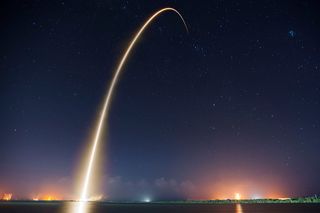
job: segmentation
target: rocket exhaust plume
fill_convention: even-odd
[[[122,57],[115,71],[110,85],[108,89],[104,104],[98,120],[96,132],[94,137],[92,149],[90,153],[90,156],[85,175],[83,185],[80,201],[83,202],[88,200],[88,189],[92,172],[93,166],[95,159],[96,151],[98,146],[102,131],[105,118],[108,112],[110,106],[112,95],[119,78],[119,76],[126,61],[129,56],[131,51],[136,43],[139,39],[141,35],[144,31],[154,19],[164,12],[170,12],[168,11],[175,12],[180,17],[188,33],[187,26],[182,16],[178,11],[173,8],[167,8],[163,8],[156,12],[150,17],[146,21],[135,35],[133,39],[131,40],[129,45]]]

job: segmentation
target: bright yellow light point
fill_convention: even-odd
[[[241,198],[241,194],[239,193],[235,193],[235,200],[240,200]]]

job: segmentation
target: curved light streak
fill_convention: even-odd
[[[95,159],[96,151],[100,138],[105,117],[109,109],[112,96],[114,90],[119,78],[119,76],[126,61],[128,57],[136,42],[137,42],[141,35],[151,22],[159,15],[164,12],[168,11],[172,11],[179,15],[188,33],[187,25],[182,16],[176,9],[168,7],[169,8],[164,8],[158,11],[151,16],[147,20],[140,29],[135,35],[133,39],[131,40],[130,44],[126,50],[119,63],[116,69],[110,85],[108,90],[106,98],[100,115],[96,132],[94,139],[93,145],[90,156],[86,174],[85,175],[80,201],[82,202],[87,201],[88,186],[89,186],[93,165]]]

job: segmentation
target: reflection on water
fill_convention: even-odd
[[[236,213],[244,213],[242,207],[240,203],[236,204]]]
[[[69,202],[64,205],[61,212],[59,213],[95,213],[96,208],[97,204],[96,202]],[[242,206],[239,202],[235,206],[235,213],[244,213]]]
[[[95,205],[94,202],[69,202],[64,205],[61,213],[91,213],[94,206]]]
[[[82,212],[87,210],[87,213],[161,213],[210,213],[208,212],[217,213],[281,213],[320,213],[320,204],[296,204],[292,203],[288,204],[240,204],[212,205],[200,205],[170,204],[142,203],[138,204],[130,203],[118,203],[96,202],[86,202]],[[3,213],[70,213],[78,213],[80,202],[21,202],[18,201],[14,202],[0,202],[0,212]]]
[[[94,207],[98,206],[96,202],[68,202],[64,204],[60,213],[95,213],[95,209],[98,210]],[[242,206],[239,202],[235,206],[235,213],[244,213]]]
[[[96,208],[98,205],[98,203],[94,202],[68,202],[63,205],[61,211],[58,213],[96,213],[98,209]],[[244,213],[242,206],[239,202],[235,206],[235,213]],[[134,207],[135,208],[137,207],[135,205],[129,206],[131,205],[121,205],[121,204],[117,207],[125,206],[130,208]],[[145,210],[143,207],[146,207],[147,205],[141,205],[142,208],[140,209]],[[228,209],[230,210],[230,213],[234,212],[234,209],[232,212],[232,209]],[[161,209],[157,209],[156,207],[156,212],[157,210],[159,211]],[[220,212],[219,209],[214,209],[219,211],[216,212]],[[119,212],[120,212],[122,213],[122,212],[119,208]],[[211,206],[214,207],[219,207],[217,206]],[[150,205],[147,206],[151,207],[150,206]],[[231,206],[230,206],[231,208],[233,207]]]

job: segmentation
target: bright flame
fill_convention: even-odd
[[[241,194],[239,193],[235,193],[235,200],[240,200],[241,198]]]
[[[12,193],[5,193],[2,198],[2,200],[8,201],[12,199]]]
[[[155,13],[149,18],[147,20],[139,30],[131,41],[128,47],[118,65],[109,87],[105,101],[99,118],[95,136],[93,142],[93,146],[90,155],[89,161],[87,167],[87,169],[84,180],[83,185],[80,201],[83,202],[88,200],[88,188],[90,180],[97,147],[99,142],[104,121],[109,108],[111,99],[114,89],[119,77],[119,75],[129,55],[135,44],[148,25],[160,14],[166,11],[172,11],[178,14],[185,26],[188,32],[186,24],[183,18],[179,12],[173,8],[163,8]]]

